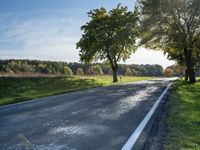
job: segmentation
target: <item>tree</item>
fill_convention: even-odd
[[[126,70],[125,75],[128,76],[132,76],[133,75],[131,69],[130,68],[126,68]]]
[[[159,49],[163,50],[169,54],[171,58],[176,60],[181,61],[186,65],[190,81],[192,83],[196,82],[195,73],[194,66],[195,68],[195,61],[196,53],[197,49],[196,48],[199,43],[200,29],[200,0],[139,0],[139,6],[141,22],[141,45],[144,45],[149,48],[155,49]]]
[[[10,71],[11,70],[15,72],[15,73],[20,71],[21,62],[19,61],[12,60],[12,61],[8,63],[8,67]]]
[[[180,52],[182,51],[178,51],[174,52],[168,52],[167,55],[168,59],[173,60],[174,60],[179,64],[177,65],[184,66],[185,66],[185,62],[184,55]],[[188,73],[186,72],[188,72],[186,68],[184,67],[183,67],[182,71],[182,75],[184,71],[185,73],[185,80],[188,81]]]
[[[117,72],[119,67],[118,62],[122,60],[125,61],[136,49],[136,38],[138,34],[137,27],[137,11],[131,12],[127,10],[127,7],[123,7],[119,4],[117,8],[110,10],[108,13],[105,8],[95,9],[89,12],[88,15],[91,19],[91,20],[80,28],[84,33],[80,40],[77,44],[77,48],[80,48],[80,57],[81,61],[88,63],[93,61],[100,60],[104,60],[109,62],[113,72],[113,82],[118,82],[117,76]]]
[[[42,73],[46,73],[46,68],[45,70],[46,65],[44,64],[39,64],[37,67],[38,72]]]
[[[80,76],[84,76],[84,73],[82,68],[78,68],[76,72],[76,75]]]
[[[185,67],[183,66],[181,66],[178,64],[170,66],[169,66],[165,69],[168,69],[172,70],[174,76],[179,76],[184,74]],[[166,70],[164,71],[166,72]],[[166,75],[166,73],[164,74]]]
[[[182,74],[183,74],[182,68],[184,68],[182,66],[178,65],[174,65],[173,68],[175,75],[178,76]]]
[[[198,41],[198,44],[195,45],[195,49],[197,49],[193,52],[196,54],[192,54],[196,57],[194,58],[195,66],[195,70],[198,71],[199,71],[200,67],[200,35],[198,38],[199,43]]]
[[[68,76],[72,76],[73,74],[72,70],[67,66],[64,66],[63,69],[63,73]]]
[[[138,73],[135,69],[131,69],[131,71],[133,76],[137,76],[138,74]]]
[[[154,75],[157,76],[163,76],[163,71],[164,73],[163,67],[160,65],[153,65],[154,67],[154,72],[155,70]]]
[[[23,72],[33,72],[33,70],[34,70],[32,66],[30,65],[25,61],[23,61],[25,62],[21,61],[20,71]]]
[[[93,66],[91,67],[91,71],[93,75],[103,75],[103,72],[100,66],[98,65]]]
[[[164,75],[168,77],[172,77],[174,73],[174,71],[170,68],[166,68],[164,72]]]
[[[92,73],[91,68],[87,68],[85,72],[87,76],[88,75],[92,75]]]

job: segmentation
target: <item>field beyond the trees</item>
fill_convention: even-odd
[[[65,93],[70,92],[96,87],[112,85],[117,84],[124,83],[133,82],[143,80],[149,80],[155,78],[153,77],[133,77],[123,76],[122,78],[122,82],[115,83],[113,84],[112,81],[112,76],[101,76],[81,77],[75,76],[73,77],[0,77],[0,88],[1,86],[0,95],[0,105],[4,105],[16,103],[44,97],[61,94]]]

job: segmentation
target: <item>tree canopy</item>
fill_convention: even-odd
[[[186,65],[188,74],[191,82],[195,82],[195,66],[198,66],[199,53],[200,21],[200,1],[198,0],[140,0],[139,1],[140,23],[141,30],[140,34],[141,38],[140,44],[145,46],[149,48],[163,50],[167,53],[169,58],[176,60],[178,62]]]
[[[81,38],[76,47],[80,49],[80,60],[87,63],[99,60],[104,60],[109,62],[111,66],[113,73],[113,82],[118,82],[117,78],[118,62],[121,61],[125,61],[136,49],[136,38],[138,34],[137,27],[137,22],[138,18],[137,16],[137,12],[132,12],[127,10],[127,7],[123,7],[119,4],[116,8],[111,10],[107,12],[105,8],[96,9],[89,11],[88,16],[92,19],[80,28],[84,32]]]

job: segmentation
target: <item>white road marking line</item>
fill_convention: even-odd
[[[144,129],[152,116],[159,104],[166,93],[172,84],[174,80],[167,86],[167,87],[164,91],[156,101],[155,103],[151,109],[139,125],[132,134],[129,138],[128,140],[122,148],[121,150],[131,150],[141,134]]]

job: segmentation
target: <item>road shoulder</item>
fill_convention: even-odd
[[[171,92],[172,88],[170,87],[168,91],[163,98],[151,119],[140,136],[138,140],[134,146],[133,149],[142,150],[163,150],[166,142],[167,132],[167,120],[169,113],[169,109],[170,105],[169,96]]]

